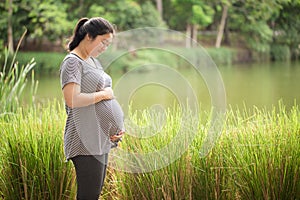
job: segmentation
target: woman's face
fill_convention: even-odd
[[[104,52],[111,43],[112,41],[113,35],[110,33],[108,33],[104,35],[98,35],[95,39],[91,41],[91,47],[90,56],[95,57],[99,56],[102,52]]]

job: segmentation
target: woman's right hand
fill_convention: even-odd
[[[110,140],[113,142],[119,141],[123,136],[125,133],[124,131],[120,131],[118,134],[111,136],[110,135]]]
[[[114,96],[113,91],[111,87],[107,87],[105,88],[101,91],[103,94],[103,100],[109,100],[114,98]]]

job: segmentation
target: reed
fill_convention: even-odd
[[[255,108],[250,112],[238,110],[234,111],[229,109],[223,135],[209,156],[203,159],[193,156],[196,168],[195,174],[199,174],[195,177],[196,182],[192,185],[200,185],[196,193],[201,194],[206,193],[206,196],[199,196],[195,194],[195,199],[281,199],[297,199],[300,194],[300,175],[299,170],[300,166],[300,162],[298,158],[300,154],[300,117],[297,104],[288,112],[282,103],[279,103],[278,107],[273,107],[273,110],[269,111]]]
[[[144,139],[126,135],[123,140],[120,148],[133,153],[150,152],[157,151],[175,140],[179,127],[183,126],[183,133],[189,136],[191,132],[196,132],[196,136],[184,153],[168,165],[149,172],[137,173],[124,172],[109,166],[106,181],[102,196],[103,199],[217,199],[232,199],[236,200],[247,199],[297,199],[300,195],[300,112],[296,103],[291,110],[286,110],[285,105],[281,102],[271,110],[253,108],[253,110],[228,108],[222,134],[212,151],[205,157],[199,157],[199,151],[210,125],[210,113],[200,112],[199,116],[191,115],[183,115],[183,110],[179,109],[167,110],[163,117],[147,109],[141,113],[130,111],[130,116],[137,127],[131,128],[132,124],[126,121],[126,125],[130,130],[139,131],[135,135],[147,134],[151,135],[153,130],[157,130],[156,123],[163,120],[163,126],[157,134]],[[0,118],[0,125],[3,132],[1,140],[1,155],[0,194],[3,199],[74,199],[75,189],[74,170],[71,163],[65,163],[63,153],[63,131],[65,119],[65,112],[60,102],[54,101],[44,105],[25,108],[19,108],[15,115],[10,115],[9,123],[4,117]],[[179,146],[192,138],[189,137],[182,137],[174,151],[186,146]],[[149,159],[149,164],[154,160]]]
[[[11,114],[15,112],[20,105],[20,101],[22,94],[27,82],[27,77],[30,71],[32,71],[31,81],[32,81],[30,92],[31,94],[29,100],[31,101],[26,103],[32,104],[34,100],[34,96],[36,93],[37,87],[37,83],[34,79],[34,72],[32,70],[36,63],[33,58],[25,64],[20,67],[16,59],[17,53],[21,43],[27,31],[25,31],[19,42],[17,46],[16,52],[11,56],[8,49],[4,49],[4,59],[3,66],[1,66],[0,77],[0,105],[1,103],[0,112],[0,116]]]
[[[207,117],[198,117],[203,120],[198,127],[192,126],[185,131],[188,133],[198,130],[198,134],[189,148],[180,158],[166,167],[158,170],[147,173],[139,173],[113,172],[113,178],[114,188],[118,188],[118,194],[111,199],[228,199],[297,199],[300,194],[300,163],[299,159],[300,155],[300,113],[296,104],[290,111],[287,111],[281,101],[277,107],[274,106],[272,111],[254,108],[253,110],[237,110],[230,108],[227,112],[223,133],[211,153],[202,159],[199,155],[199,149],[203,142],[204,136],[209,127],[209,114],[204,115]],[[137,150],[148,152],[148,149],[156,149],[158,145],[163,144],[159,139],[154,141],[148,142],[145,140],[138,140],[127,136],[121,148],[139,149]],[[165,137],[175,137],[172,133],[173,128],[167,128],[163,132]],[[177,127],[174,124],[168,123],[164,126]],[[169,116],[180,116],[173,113]],[[161,141],[167,141],[165,138]]]
[[[1,192],[5,199],[23,199],[27,200],[32,199],[54,200],[61,199],[74,199],[74,174],[70,163],[65,163],[63,152],[63,131],[64,125],[63,121],[65,117],[62,106],[57,101],[47,105],[25,108],[19,108],[14,115],[9,116],[9,122],[0,117],[3,132],[1,140],[1,162],[2,166],[0,178]]]

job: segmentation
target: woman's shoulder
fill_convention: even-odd
[[[66,61],[71,62],[82,62],[83,60],[75,54],[71,53],[67,54],[63,60],[64,63]]]
[[[62,62],[60,67],[62,71],[64,69],[70,69],[68,70],[75,68],[81,67],[82,65],[82,60],[78,57],[76,55],[69,53],[71,54],[66,55]]]
[[[76,55],[71,53],[70,53],[66,55],[62,62],[62,65],[66,63],[75,63],[77,64],[82,63],[83,60]]]

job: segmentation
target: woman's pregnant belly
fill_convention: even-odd
[[[102,132],[109,136],[114,135],[120,132],[121,131],[125,131],[124,128],[124,115],[121,107],[115,98],[110,100],[107,100],[101,101],[95,104],[96,114],[102,130]]]

